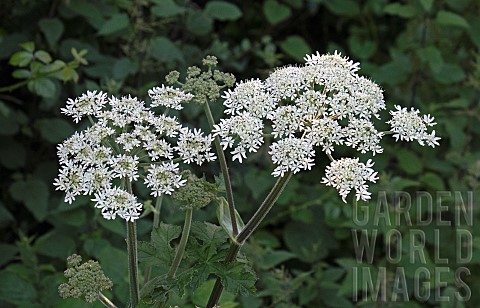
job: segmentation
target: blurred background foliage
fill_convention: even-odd
[[[184,72],[189,65],[199,65],[205,55],[217,55],[222,70],[236,74],[238,80],[264,76],[275,66],[302,62],[303,55],[316,51],[323,53],[337,50],[361,63],[361,72],[383,86],[389,110],[396,104],[414,107],[437,118],[437,134],[443,137],[440,148],[431,149],[384,138],[385,154],[374,157],[381,180],[372,187],[373,199],[369,206],[374,211],[378,196],[386,192],[389,214],[398,213],[402,201],[394,196],[396,191],[411,192],[411,223],[358,226],[352,222],[352,205],[344,205],[335,191],[320,184],[327,158],[319,153],[314,170],[296,175],[265,222],[264,227],[245,247],[243,252],[252,261],[259,278],[257,297],[224,296],[222,307],[332,307],[379,306],[371,302],[354,303],[352,270],[355,266],[369,268],[374,278],[381,267],[387,267],[387,288],[391,290],[397,265],[385,262],[386,247],[390,244],[383,235],[391,228],[399,229],[403,236],[403,251],[410,302],[395,303],[389,300],[380,306],[393,307],[480,307],[480,295],[474,291],[469,302],[459,304],[451,294],[461,289],[456,283],[455,233],[459,227],[473,233],[472,258],[467,265],[472,274],[462,278],[472,291],[480,289],[480,221],[477,201],[480,184],[480,109],[480,3],[475,0],[414,0],[398,1],[376,0],[263,0],[259,1],[117,0],[2,0],[0,4],[0,252],[0,306],[57,307],[84,307],[80,301],[59,299],[56,288],[62,281],[66,257],[74,252],[98,260],[115,285],[109,296],[122,306],[128,293],[124,229],[122,221],[106,221],[94,211],[87,198],[79,198],[73,205],[64,204],[62,195],[54,191],[52,183],[57,172],[56,145],[74,131],[73,123],[59,112],[65,101],[88,90],[102,90],[114,95],[132,94],[145,100],[147,89],[162,83],[165,75],[174,69]],[[257,153],[242,165],[234,162],[231,169],[238,210],[246,220],[273,184],[272,169],[266,150]],[[417,226],[417,191],[431,192],[435,206],[437,190],[453,193],[441,202],[448,208],[442,219],[454,221],[455,208],[461,200],[454,192],[459,191],[467,203],[467,191],[473,191],[473,224],[442,227],[440,242],[431,234],[438,228],[437,219],[425,226]],[[352,234],[353,229],[379,230],[373,264],[356,262]],[[426,301],[417,301],[412,293],[413,271],[422,266],[431,270],[432,296]],[[409,262],[410,229],[420,229],[426,233],[425,262]],[[204,305],[213,281],[208,281],[191,296],[179,302],[179,306]],[[435,251],[450,259],[448,264],[436,264],[451,269],[442,279],[448,285],[434,284]],[[206,126],[199,106],[188,106],[181,117],[193,125]],[[169,202],[162,210],[162,221],[180,225],[183,214]],[[195,212],[195,219],[215,221],[215,207]],[[148,239],[151,223],[148,218],[139,221],[140,239]],[[435,287],[451,300],[441,302],[433,296]],[[216,167],[199,170],[211,178],[220,171]],[[427,216],[439,208],[421,207]],[[215,115],[220,115],[223,106],[219,103],[214,106]],[[139,194],[148,201],[148,193],[140,190]]]

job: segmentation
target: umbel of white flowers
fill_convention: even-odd
[[[235,88],[224,93],[225,118],[213,129],[214,135],[219,136],[224,149],[232,148],[233,159],[241,161],[247,157],[247,152],[256,152],[264,142],[264,134],[270,134],[273,138],[269,152],[276,167],[272,174],[277,177],[289,172],[297,173],[302,170],[310,170],[314,164],[315,148],[319,147],[332,160],[321,182],[338,189],[344,203],[351,190],[355,190],[356,200],[370,200],[367,182],[374,182],[378,179],[377,174],[372,168],[374,163],[369,159],[365,165],[356,158],[333,158],[335,147],[341,145],[352,147],[361,153],[369,152],[373,155],[384,152],[380,142],[385,132],[379,132],[374,126],[372,118],[380,119],[378,112],[386,108],[381,88],[371,80],[357,74],[359,63],[355,63],[339,53],[322,55],[316,54],[306,56],[305,66],[287,66],[276,69],[264,80],[254,79],[237,83]],[[387,121],[396,140],[417,141],[422,145],[436,146],[440,138],[435,136],[435,131],[427,132],[427,128],[436,124],[430,115],[420,116],[418,110],[395,106],[396,110],[390,112],[392,119]]]
[[[171,87],[162,86],[150,90],[149,94],[153,102],[148,106],[136,98],[126,96],[119,99],[113,96],[109,98],[102,92],[88,92],[77,98],[68,100],[66,107],[61,109],[62,113],[73,117],[77,124],[84,116],[89,118],[91,125],[83,131],[77,132],[57,147],[57,152],[61,166],[58,177],[54,181],[57,190],[66,191],[65,201],[71,203],[79,195],[94,195],[95,207],[100,208],[104,219],[114,219],[118,216],[128,221],[133,221],[140,216],[142,206],[129,188],[128,184],[141,178],[154,196],[172,193],[175,189],[185,185],[186,180],[182,179],[178,164],[172,160],[200,164],[217,159],[211,150],[213,137],[205,134],[200,130],[183,127],[176,118],[153,112],[153,108],[161,106],[165,108],[182,109],[181,103],[192,99],[193,95]]]

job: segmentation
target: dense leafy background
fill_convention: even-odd
[[[390,199],[399,190],[411,192],[416,205],[415,191],[449,191],[474,192],[473,225],[467,227],[474,236],[472,261],[467,265],[472,274],[465,278],[471,290],[480,290],[480,257],[478,195],[480,184],[480,109],[480,2],[473,0],[410,0],[404,1],[368,0],[361,1],[341,0],[181,1],[167,0],[5,0],[0,2],[0,238],[0,305],[4,307],[20,305],[32,307],[84,307],[80,301],[59,299],[56,289],[62,280],[65,258],[74,252],[99,261],[116,286],[109,295],[118,303],[125,303],[127,291],[126,260],[123,224],[119,221],[104,221],[88,204],[88,198],[81,198],[72,205],[65,204],[52,185],[57,169],[55,146],[74,131],[74,125],[58,111],[67,99],[87,90],[100,89],[115,95],[132,94],[145,99],[147,89],[161,83],[170,69],[182,71],[190,65],[199,65],[204,56],[210,54],[217,56],[224,71],[232,72],[240,79],[264,76],[275,66],[300,62],[306,53],[339,50],[362,64],[362,72],[384,87],[387,105],[413,106],[437,117],[437,133],[443,137],[440,148],[430,149],[384,139],[385,153],[374,159],[382,179],[372,188],[375,204],[377,193],[384,191]],[[361,265],[355,259],[351,230],[357,228],[373,230],[374,226],[360,228],[352,223],[352,206],[343,204],[335,192],[319,184],[327,158],[319,154],[315,170],[294,177],[262,229],[245,247],[244,254],[251,260],[259,278],[256,297],[225,295],[223,306],[272,307],[348,307],[360,305],[352,301],[352,267],[370,267],[373,276],[380,267],[387,267],[389,288],[393,284],[396,265],[386,265],[383,235],[389,228],[398,228],[404,236],[403,254],[409,256],[409,229],[423,229],[427,235],[425,248],[426,264],[406,262],[408,284],[412,283],[411,272],[420,265],[433,270],[435,250],[449,257],[451,270],[441,291],[446,297],[457,290],[453,274],[456,268],[454,242],[457,226],[442,227],[440,244],[432,234],[438,223],[416,227],[416,206],[412,206],[413,227],[406,224],[377,227],[379,237],[373,263]],[[244,165],[232,164],[232,172],[238,210],[247,218],[274,182],[266,152],[259,152]],[[382,303],[386,306],[417,307],[424,306],[461,307],[461,303],[436,301],[433,295],[427,302],[419,302],[411,295],[410,303]],[[181,226],[182,213],[171,204],[162,211],[162,221]],[[213,281],[208,281],[186,300],[197,305],[203,305]],[[185,121],[205,125],[199,109],[192,105],[182,117]],[[195,213],[195,219],[215,222],[213,206]],[[138,225],[141,239],[148,240],[151,222],[143,218]],[[454,219],[455,197],[443,201],[450,213],[445,219]],[[474,292],[466,307],[479,307],[479,292]],[[394,201],[387,204],[392,214],[396,211]],[[203,170],[212,178],[218,170]],[[221,104],[217,104],[214,111],[221,113]]]

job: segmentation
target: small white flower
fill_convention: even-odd
[[[387,122],[391,125],[391,129],[394,134],[393,135],[396,141],[401,140],[411,141],[416,140],[420,145],[424,145],[425,140],[429,146],[434,147],[439,144],[438,142],[441,138],[435,136],[435,130],[431,134],[427,132],[427,126],[431,126],[435,125],[434,118],[429,115],[424,116],[423,118],[419,116],[419,110],[412,107],[409,112],[406,107],[405,109],[395,104],[395,111],[389,111],[393,118]]]
[[[310,142],[306,140],[293,137],[287,137],[271,144],[269,154],[272,156],[272,160],[274,164],[278,165],[272,173],[275,177],[283,177],[285,172],[290,171],[296,173],[303,169],[304,170],[310,170],[314,163],[314,157],[315,153]]]
[[[329,166],[327,166],[325,173],[325,177],[322,178],[322,183],[335,188],[339,193],[345,203],[346,203],[346,197],[352,189],[355,189],[356,199],[366,201],[370,199],[371,195],[368,191],[368,187],[367,182],[375,182],[378,178],[376,173],[371,167],[375,164],[369,159],[366,164],[359,162],[359,158],[342,158],[337,160],[332,161]]]
[[[132,194],[128,193],[127,191],[123,190],[118,187],[114,187],[105,189],[95,193],[95,198],[91,200],[96,202],[95,207],[101,209],[102,216],[106,219],[115,219],[116,215],[127,221],[133,221],[138,218],[142,209],[142,204],[137,202],[137,198]]]
[[[179,110],[183,109],[182,103],[190,101],[194,96],[189,93],[185,93],[184,91],[168,86],[163,85],[160,87],[155,87],[147,91],[149,95],[152,100],[151,107],[165,106],[163,107]]]
[[[241,163],[244,157],[245,159],[247,150],[250,152],[256,152],[263,143],[263,125],[261,119],[244,111],[228,119],[221,119],[220,123],[214,126],[212,133],[216,136],[220,136],[222,145],[224,149],[235,147],[231,153],[233,156],[233,160],[238,159]]]
[[[264,117],[269,112],[274,109],[275,105],[270,94],[266,92],[266,88],[262,81],[256,79],[244,81],[236,84],[235,90],[227,90],[222,96],[225,100],[223,104],[226,107],[225,114],[235,115],[245,111],[247,111],[251,114],[260,117]]]
[[[127,178],[131,181],[135,181],[139,178],[138,170],[137,166],[138,166],[138,156],[131,156],[125,154],[121,155],[112,156],[108,162],[111,167],[113,171],[113,178]]]
[[[345,130],[344,134],[346,138],[345,143],[346,145],[358,150],[359,152],[364,153],[371,151],[374,156],[377,153],[383,153],[383,148],[379,144],[383,135],[383,133],[376,130],[372,122],[368,120],[362,119],[351,118],[348,125]]]
[[[213,137],[210,135],[204,136],[202,131],[198,129],[194,129],[193,131],[185,127],[180,130],[180,134],[178,138],[177,146],[173,148],[176,150],[185,163],[189,163],[194,162],[199,165],[203,164],[205,161],[209,162],[215,160],[216,156],[211,152],[211,148],[213,140]]]
[[[102,92],[97,93],[96,91],[87,91],[87,93],[77,98],[73,99],[68,99],[67,104],[65,108],[61,108],[62,113],[68,116],[72,116],[76,124],[86,115],[96,116],[104,106],[107,102],[106,97],[108,95]]]
[[[175,189],[185,185],[186,182],[179,173],[178,164],[171,162],[160,164],[151,164],[144,182],[152,191],[151,194],[155,197],[166,194],[171,194]]]

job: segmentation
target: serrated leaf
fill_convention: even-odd
[[[97,34],[102,36],[109,35],[113,33],[117,32],[126,28],[129,26],[129,19],[127,14],[123,13],[119,13],[114,15],[102,25],[100,29]]]
[[[139,242],[138,246],[139,254],[139,260],[147,263],[153,266],[157,266],[163,269],[168,269],[172,262],[174,257],[174,248],[170,245],[171,241],[179,237],[181,233],[181,227],[178,226],[161,223],[158,228],[154,229],[151,234],[151,242]]]
[[[429,12],[431,10],[433,3],[434,0],[419,0],[420,3],[426,12]]]
[[[384,8],[384,12],[388,14],[395,15],[405,18],[411,18],[417,15],[417,12],[414,6],[408,4],[404,5],[399,3],[391,3],[393,4],[389,4]]]
[[[262,261],[258,264],[260,268],[264,270],[268,270],[288,260],[296,257],[297,256],[293,253],[288,251],[280,250],[276,250],[278,251],[271,251],[265,254],[263,257]]]
[[[270,24],[276,24],[283,21],[291,16],[291,9],[287,6],[278,2],[279,1],[273,0],[266,0],[263,4],[263,12]]]
[[[23,203],[26,207],[34,216],[38,221],[43,221],[47,214],[49,191],[48,187],[44,181],[38,179],[32,178],[32,179],[16,181],[10,186],[9,190],[12,196],[15,200]]]
[[[459,15],[455,13],[447,11],[442,10],[437,13],[437,15],[436,19],[439,24],[451,26],[456,26],[461,27],[467,29],[470,27],[466,19]]]
[[[15,52],[11,57],[8,64],[16,66],[23,67],[27,66],[33,59],[33,55],[31,52],[25,51],[17,51],[19,52]]]
[[[172,0],[164,0],[160,1],[157,1],[156,5],[152,7],[151,11],[153,15],[160,17],[168,17],[173,16],[184,13],[186,10],[185,8],[180,6]]]
[[[128,58],[124,57],[116,61],[113,67],[113,76],[118,79],[123,79],[130,75],[134,74],[138,71],[138,67],[137,63],[133,62]]]
[[[184,60],[182,53],[178,48],[169,38],[163,36],[159,36],[152,39],[151,43],[152,57],[162,62],[168,62],[177,60],[183,62]]]
[[[41,50],[34,52],[34,57],[39,60],[45,64],[51,63],[52,59],[50,55],[50,54],[45,51]]]
[[[75,252],[75,243],[72,238],[64,234],[62,234],[56,231],[52,231],[43,235],[36,240],[34,246],[35,250],[40,254],[51,257],[58,258],[64,260],[70,255]]]
[[[223,264],[217,268],[216,274],[220,277],[225,290],[234,294],[240,294],[245,296],[254,294],[256,290],[255,287],[255,283],[257,279],[255,273],[251,267],[245,264],[235,261],[225,265]]]
[[[31,72],[30,70],[22,69],[18,69],[12,72],[12,77],[19,79],[27,79],[31,76]]]
[[[75,130],[71,124],[65,120],[61,119],[52,118],[50,119],[41,119],[37,120],[35,124],[39,131],[42,137],[46,140],[52,143],[59,143],[64,140],[72,134]]]
[[[237,6],[231,3],[224,1],[209,1],[205,7],[204,12],[215,19],[223,21],[230,20],[236,20],[242,16],[242,12]]]
[[[298,61],[302,61],[305,56],[306,55],[311,53],[311,49],[307,42],[300,36],[296,35],[290,35],[292,36],[288,36],[285,40],[280,43],[280,46],[284,52],[285,52],[293,58]]]
[[[62,34],[64,30],[64,26],[60,19],[56,18],[43,18],[38,23],[39,27],[45,36],[50,47],[52,47],[56,45]]]
[[[232,220],[231,217],[227,200],[222,197],[217,203],[217,218],[221,226],[225,231],[231,239],[233,241],[235,241],[235,238],[233,234]],[[237,228],[238,232],[241,232],[245,226],[238,212],[235,209],[235,213]]]

